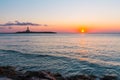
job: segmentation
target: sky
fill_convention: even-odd
[[[81,28],[84,28],[86,32],[90,33],[105,32],[112,32],[110,33],[116,32],[120,32],[120,0],[0,0],[0,32],[11,32],[22,31],[26,30],[26,27],[29,26],[31,31],[49,31],[62,32],[79,33]],[[37,25],[30,25],[32,24],[39,24]]]

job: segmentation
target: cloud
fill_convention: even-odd
[[[39,24],[30,22],[23,22],[15,21],[13,22],[9,22],[4,24],[0,24],[0,26],[43,26],[41,25],[43,24]],[[42,25],[44,26],[49,26],[47,24]]]

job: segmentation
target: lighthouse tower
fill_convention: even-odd
[[[29,27],[27,27],[26,32],[29,33],[30,31]]]

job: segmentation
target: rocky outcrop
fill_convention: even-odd
[[[17,71],[15,67],[7,66],[2,66],[4,67],[0,67],[0,76],[10,77],[11,78],[16,78],[17,76],[23,74],[21,72]]]
[[[55,74],[48,71],[27,71],[24,73],[20,71],[17,71],[15,67],[7,66],[6,67],[4,66],[2,67],[0,67],[0,73],[1,79],[0,80],[5,79],[5,78],[9,80],[9,79],[16,80],[66,80],[61,76],[63,75],[57,74],[59,73]]]
[[[99,80],[118,80],[117,77],[118,76],[112,76],[109,75],[105,76]]]
[[[115,76],[105,76],[101,78],[95,77],[97,76],[89,75],[90,76],[86,75],[79,75],[67,77],[64,78],[61,74],[57,73],[52,73],[48,71],[27,71],[23,73],[23,72],[16,70],[16,68],[15,67],[7,66],[2,66],[4,67],[0,67],[0,80],[117,80],[117,77]]]
[[[98,78],[95,76],[91,75],[87,76],[89,75],[78,75],[74,76],[71,76],[66,79],[69,80],[96,80]]]

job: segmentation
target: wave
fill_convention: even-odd
[[[99,60],[97,60],[93,61],[95,60],[90,59],[86,60],[86,58],[83,57],[78,59],[69,57],[67,56],[58,56],[50,54],[50,55],[43,54],[31,53],[25,53],[18,51],[12,50],[8,50],[0,49],[0,56],[3,55],[3,56],[6,55],[9,57],[12,56],[16,57],[16,55],[19,59],[19,57],[30,58],[28,59],[33,58],[38,58],[43,57],[41,58],[45,57],[43,58],[47,57],[46,58],[56,59],[60,59],[69,61],[73,60],[74,62],[74,60],[80,62],[87,64],[96,64],[95,62],[96,61],[100,63],[105,63],[103,62]],[[113,67],[115,66],[119,66],[117,65],[113,65]],[[98,65],[101,66],[101,64],[97,64]],[[106,62],[106,63],[110,63],[111,62]],[[89,62],[89,60],[90,60],[90,61]],[[112,63],[111,64],[112,66]],[[85,59],[85,60],[84,60],[84,59]]]
[[[49,70],[57,72],[58,71],[63,74],[66,74],[71,75],[80,73],[87,74],[94,74],[101,75],[106,74],[110,73],[108,74],[113,74],[120,75],[119,71],[120,71],[119,65],[118,67],[114,66],[108,67],[106,66],[93,63],[91,63],[88,61],[82,61],[80,60],[67,57],[51,55],[37,54],[33,53],[31,54],[25,53],[18,51],[12,50],[8,50],[0,49],[0,65],[6,65],[15,66],[19,66],[24,68],[24,70]]]
[[[4,52],[7,53],[20,53],[20,52],[13,50],[8,50],[0,49],[0,53]]]
[[[53,60],[61,60],[71,62],[81,62],[83,64],[89,64],[87,63],[92,64],[92,63],[87,62],[89,61],[83,61],[73,58],[62,56],[49,55],[43,54],[29,53],[25,53],[18,51],[12,50],[8,50],[0,49],[0,55],[3,55],[3,57],[6,56],[10,58],[11,57],[12,58],[16,57],[14,58],[22,58],[23,57],[30,60],[31,59],[37,59],[38,57],[38,59],[42,58],[46,59],[45,58]]]
[[[0,49],[0,56],[2,54],[15,55],[13,56],[17,55],[25,57],[33,57],[31,58],[36,57],[36,58],[39,57],[45,57],[58,58],[64,58],[65,59],[67,57],[63,57],[52,55],[39,54],[33,53],[35,54],[31,53],[25,53],[18,51],[12,50],[8,50]]]
[[[29,60],[29,61],[34,59],[35,60],[43,60],[43,62],[47,60],[48,60],[49,63],[49,61],[53,62],[54,60],[58,61],[59,64],[59,61],[63,61],[61,62],[66,63],[70,62],[71,66],[75,67],[76,66],[72,65],[72,63],[76,63],[82,65],[86,65],[96,67],[102,66],[101,65],[93,63],[91,63],[87,61],[82,60],[78,59],[80,60],[73,58],[61,56],[50,55],[40,54],[34,54],[36,53],[32,54],[34,53],[31,54],[27,53],[23,53],[19,51],[11,50],[6,50],[0,49],[0,54],[1,56],[6,58],[6,61],[9,57],[10,58],[15,60],[17,57],[17,59],[22,61],[23,60]]]

